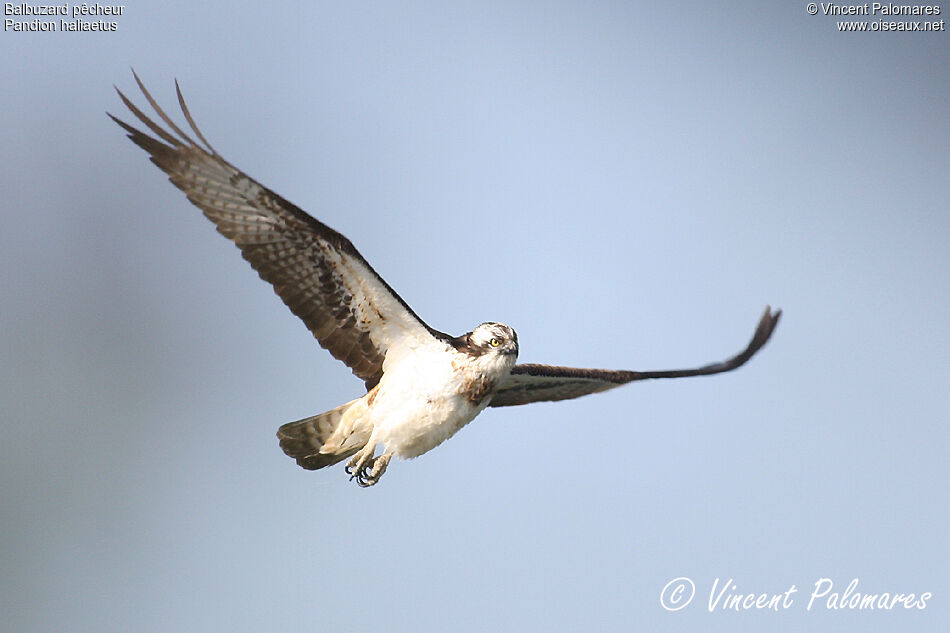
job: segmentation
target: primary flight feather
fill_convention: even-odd
[[[637,380],[707,375],[730,371],[744,364],[768,341],[782,313],[766,307],[748,347],[730,359],[691,370],[631,371],[575,368],[534,364],[516,364],[519,338],[508,325],[488,321],[457,338],[428,326],[364,259],[349,240],[224,160],[208,143],[195,124],[176,83],[179,106],[196,140],[192,139],[169,118],[133,73],[146,100],[168,129],[154,122],[117,89],[120,99],[153,136],[109,115],[170,179],[215,225],[218,231],[237,245],[243,256],[327,350],[365,382],[367,394],[330,411],[281,426],[277,434],[283,451],[305,469],[318,469],[350,458],[345,471],[363,487],[373,485],[383,476],[392,456],[414,458],[436,447],[477,416],[484,408],[569,399],[603,391]]]

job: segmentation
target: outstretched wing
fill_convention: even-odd
[[[154,134],[154,138],[109,114],[127,132],[130,139],[149,153],[152,160],[216,226],[218,231],[238,245],[245,260],[269,283],[291,311],[301,319],[323,347],[346,365],[371,388],[379,381],[386,352],[397,341],[408,338],[431,341],[433,337],[446,340],[451,337],[426,325],[372,268],[347,238],[325,225],[227,162],[213,149],[195,125],[176,82],[179,105],[200,145],[183,132],[160,108],[133,71],[141,92],[168,130],[153,122],[116,88],[124,104]]]
[[[635,371],[588,369],[532,364],[516,365],[501,384],[490,402],[490,406],[495,407],[519,405],[535,402],[565,400],[603,391],[634,381],[657,378],[672,378],[715,374],[730,371],[743,365],[768,341],[781,315],[781,310],[773,312],[767,307],[749,344],[742,352],[727,360],[692,369],[653,371]]]

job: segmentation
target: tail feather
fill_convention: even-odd
[[[321,452],[321,450],[339,426],[344,414],[356,401],[352,401],[330,411],[282,425],[277,433],[282,450],[289,456],[295,459],[300,466],[309,470],[314,470],[335,464],[354,454],[362,446],[357,446],[344,450],[340,450],[339,444],[329,452]]]

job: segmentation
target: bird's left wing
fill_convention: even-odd
[[[733,370],[747,362],[769,339],[781,315],[781,310],[773,312],[767,306],[751,341],[743,351],[727,360],[692,369],[649,371],[634,371],[575,368],[535,364],[517,364],[499,386],[490,403],[492,407],[519,405],[542,401],[555,401],[576,398],[585,395],[604,391],[633,381],[658,378],[672,378],[715,374]]]
[[[124,104],[154,134],[155,138],[110,115],[127,132],[130,139],[149,153],[152,160],[216,226],[219,231],[239,247],[242,254],[263,279],[269,282],[290,310],[301,319],[323,347],[344,363],[371,388],[379,381],[386,352],[398,339],[431,342],[433,338],[447,340],[451,337],[426,325],[375,271],[346,238],[228,163],[213,149],[195,125],[176,83],[179,106],[201,146],[189,137],[160,108],[136,75],[135,79],[149,104],[171,131],[158,126],[116,88]]]

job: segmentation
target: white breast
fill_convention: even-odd
[[[460,354],[444,342],[433,339],[431,343],[389,350],[384,365],[384,371],[371,412],[374,429],[372,442],[385,444],[387,451],[404,458],[416,457],[434,448],[453,435],[485,408],[489,399],[473,405],[465,396],[466,367],[481,372],[491,369],[489,379],[496,379],[510,370],[510,366],[473,367],[470,357]]]

